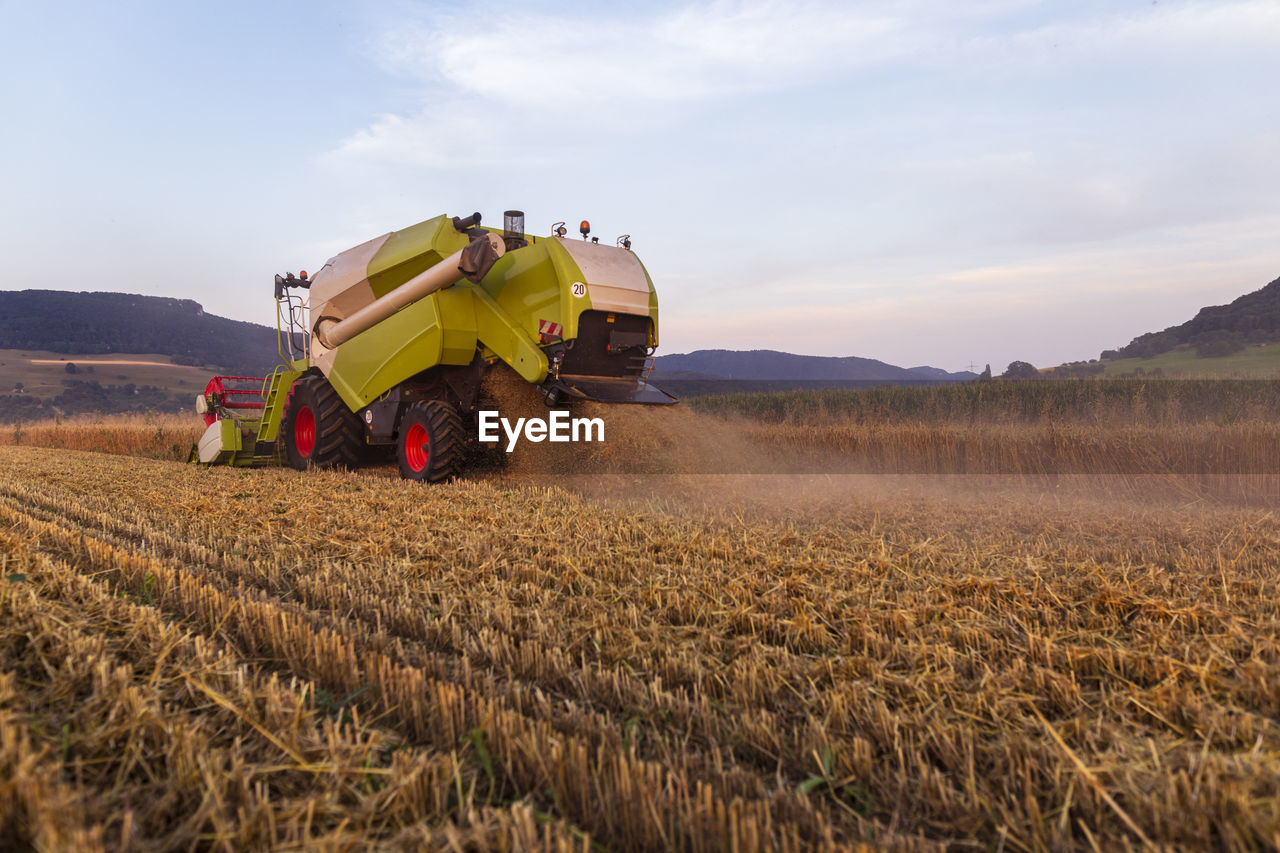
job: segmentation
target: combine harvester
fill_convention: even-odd
[[[215,376],[195,403],[208,428],[191,455],[192,462],[241,466],[350,467],[395,450],[403,478],[437,483],[457,475],[477,437],[476,412],[483,379],[500,361],[541,392],[548,406],[583,400],[617,403],[672,404],[675,399],[645,382],[658,341],[656,293],[626,234],[614,246],[600,245],[584,220],[580,239],[569,239],[561,221],[548,237],[525,236],[522,211],[506,211],[502,235],[480,228],[480,213],[465,218],[441,216],[374,239],[335,256],[308,280],[306,272],[275,277],[280,366],[268,377]]]

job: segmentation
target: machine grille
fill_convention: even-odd
[[[578,333],[572,348],[566,351],[561,371],[568,374],[609,377],[640,377],[644,371],[648,355],[651,322],[649,316],[593,311],[585,311],[579,316]]]

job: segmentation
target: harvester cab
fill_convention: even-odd
[[[394,450],[403,477],[436,482],[458,475],[475,436],[475,412],[482,383],[491,370],[511,370],[540,392],[549,406],[580,401],[667,405],[677,401],[647,381],[658,339],[657,299],[651,279],[623,234],[614,246],[601,245],[584,219],[578,239],[569,237],[562,221],[545,238],[525,234],[523,212],[506,210],[501,234],[480,227],[481,215],[438,217],[369,241],[330,258],[318,272],[274,277],[280,366],[267,377],[214,377],[196,403],[208,426],[190,459],[205,464],[260,465],[286,463],[298,469],[355,465]]]

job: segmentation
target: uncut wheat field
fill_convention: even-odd
[[[569,473],[563,464],[523,464],[434,488],[401,482],[390,469],[355,472],[201,469],[172,459],[182,431],[147,423],[133,429],[157,443],[150,459],[122,425],[93,427],[111,453],[83,451],[88,439],[31,447],[31,430],[0,448],[0,850],[175,850],[1271,850],[1280,845],[1280,530],[1270,502],[1163,481],[1145,491],[1142,478],[778,473]],[[793,425],[738,430],[742,441],[809,442]],[[683,412],[694,432],[717,418]]]

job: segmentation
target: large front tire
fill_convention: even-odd
[[[363,426],[321,374],[307,374],[295,381],[290,390],[280,428],[280,438],[284,445],[286,460],[291,467],[300,470],[312,468],[356,467],[363,444]]]
[[[456,408],[442,401],[432,400],[412,404],[405,411],[400,422],[396,445],[401,478],[423,482],[437,483],[449,480],[461,472],[465,440],[461,418]]]

